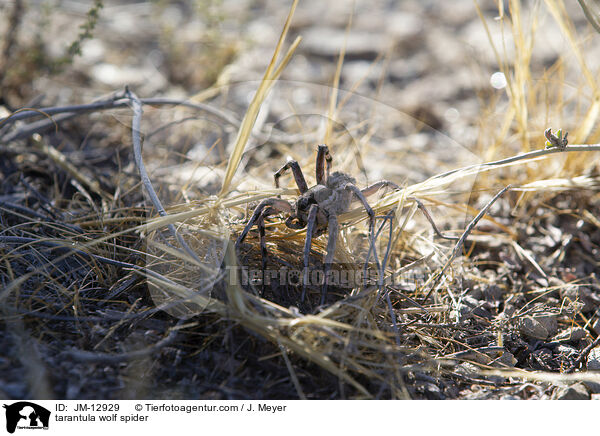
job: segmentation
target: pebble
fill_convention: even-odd
[[[557,330],[557,323],[555,315],[545,314],[541,314],[533,316],[529,315],[522,318],[519,323],[519,331],[524,335],[535,339],[544,340],[554,335]]]
[[[558,387],[556,388],[552,396],[552,399],[559,400],[588,400],[591,398],[590,394],[583,383],[576,383],[570,386]]]
[[[587,367],[588,371],[600,371],[600,347],[597,347],[592,349],[588,355],[587,360]]]

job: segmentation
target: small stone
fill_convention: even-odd
[[[465,295],[462,300],[462,303],[459,308],[461,319],[469,319],[475,316],[484,318],[491,319],[492,317],[491,313],[485,308],[485,302],[476,299],[469,295]]]
[[[524,316],[519,322],[519,330],[523,335],[540,340],[544,340],[548,338],[549,334],[547,329],[537,320],[531,316]]]
[[[571,346],[561,344],[556,347],[555,352],[556,353],[564,356],[567,357],[577,356],[579,351],[575,348]]]
[[[589,400],[591,396],[583,383],[576,383],[570,386],[558,387],[556,388],[553,394],[552,399],[559,400]]]
[[[477,374],[478,374],[478,367],[468,362],[464,362],[460,364],[459,364],[457,368],[456,367],[456,372],[462,375],[471,376]]]
[[[582,383],[584,384],[589,392],[593,394],[600,394],[600,383],[589,381],[583,381]]]
[[[494,360],[494,366],[505,367],[514,367],[517,362],[517,360],[513,354],[507,351],[504,351],[501,356]]]
[[[592,349],[588,355],[587,360],[587,369],[590,371],[600,371],[600,347],[597,347]]]
[[[545,340],[556,334],[557,328],[557,322],[555,314],[541,313],[532,316],[530,315],[524,317],[520,320],[519,327],[520,332],[526,336],[541,340]]]

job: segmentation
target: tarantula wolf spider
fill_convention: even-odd
[[[365,198],[383,187],[399,188],[395,183],[385,180],[380,181],[361,190],[355,185],[356,180],[349,175],[339,172],[330,173],[332,159],[327,145],[319,145],[316,162],[316,185],[309,188],[297,160],[290,160],[274,174],[275,187],[279,188],[279,179],[285,171],[291,169],[297,186],[301,194],[293,204],[279,198],[264,199],[257,207],[242,232],[237,239],[235,245],[237,250],[255,223],[259,231],[263,272],[266,268],[267,251],[265,241],[265,228],[264,221],[266,217],[280,213],[290,214],[285,223],[288,228],[299,229],[306,227],[307,233],[304,249],[304,270],[303,287],[300,301],[304,302],[308,277],[309,257],[312,239],[328,231],[329,235],[324,265],[324,279],[321,292],[321,306],[326,302],[328,284],[327,277],[333,261],[337,238],[339,231],[338,215],[348,211],[354,196],[361,202],[369,217],[370,234],[372,239],[375,222],[375,214]]]

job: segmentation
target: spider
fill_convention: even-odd
[[[347,174],[339,172],[330,173],[332,160],[328,147],[319,144],[316,162],[316,185],[309,188],[297,160],[290,160],[274,174],[275,187],[279,188],[279,179],[287,170],[291,169],[297,186],[301,194],[293,204],[279,198],[264,199],[257,207],[242,232],[237,239],[235,244],[236,250],[256,223],[259,231],[263,271],[266,267],[267,252],[266,248],[264,218],[279,213],[290,213],[284,224],[291,229],[300,229],[306,227],[307,233],[304,249],[304,275],[303,286],[300,302],[304,301],[306,293],[306,285],[308,278],[309,257],[312,239],[328,231],[329,236],[323,271],[325,279],[332,265],[339,228],[338,215],[348,211],[355,195],[360,200],[368,215],[371,234],[375,223],[375,214],[365,198],[385,186],[400,189],[395,183],[384,180],[376,183],[362,190],[356,186],[356,180]],[[326,302],[328,282],[324,279],[321,292],[321,306]]]
[[[259,232],[263,272],[266,268],[267,252],[265,240],[265,217],[285,212],[290,215],[285,221],[286,226],[292,229],[300,229],[306,227],[306,239],[303,253],[304,273],[300,303],[304,302],[308,277],[309,257],[312,239],[328,232],[329,236],[324,264],[320,305],[326,302],[328,285],[327,276],[332,265],[339,228],[338,216],[348,211],[355,196],[361,202],[368,215],[371,243],[375,224],[375,214],[365,198],[386,186],[398,190],[398,185],[390,181],[384,180],[375,183],[361,190],[356,185],[356,180],[349,175],[341,172],[331,172],[332,158],[327,145],[319,145],[316,160],[316,185],[309,188],[297,160],[290,160],[274,174],[275,187],[279,189],[279,179],[286,171],[291,169],[297,186],[301,194],[293,204],[276,197],[265,199],[258,205],[235,243],[236,251],[244,240],[252,227],[256,224]],[[441,234],[421,202],[417,198],[412,198],[422,210],[438,235],[447,239],[459,239],[452,237],[447,237]]]

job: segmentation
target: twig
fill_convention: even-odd
[[[597,144],[569,145],[561,149],[556,147],[531,151],[531,152],[521,154],[495,161],[472,165],[448,171],[431,177],[430,180],[440,179],[459,172],[486,167],[491,167],[504,165],[522,160],[531,159],[556,153],[569,152],[575,152],[579,151],[583,152],[596,151],[600,151],[600,143]]]
[[[497,199],[513,186],[509,184],[494,196],[468,225],[455,246],[449,258],[446,262],[442,269],[433,280],[430,290],[428,292],[421,302],[424,303],[429,297],[436,285],[459,252],[468,236],[476,225],[487,212],[490,207],[494,204]]]
[[[57,115],[56,117],[33,122],[11,133],[6,134],[1,138],[0,142],[8,143],[12,141],[25,138],[35,133],[42,133],[64,121],[89,112],[128,107],[129,101],[123,91],[114,94],[111,98],[87,104],[52,107],[46,107],[32,110],[24,109],[0,120],[0,126],[7,126],[21,120],[46,115],[46,116]],[[159,106],[182,106],[206,112],[222,120],[238,130],[242,122],[229,112],[215,108],[207,104],[191,102],[179,99],[165,98],[143,98],[139,101],[144,105]],[[300,134],[291,135],[287,134],[270,134],[253,132],[252,136],[262,142],[271,141],[289,144],[293,144],[306,139],[306,135]]]
[[[132,127],[132,137],[134,156],[135,161],[139,171],[142,183],[149,196],[151,201],[156,208],[160,216],[165,217],[168,215],[163,206],[155,191],[147,173],[142,157],[141,134],[142,103],[136,95],[127,88],[125,93],[131,102],[133,112]],[[184,240],[182,236],[178,234],[174,224],[168,224],[167,227],[173,236],[190,256],[198,263],[203,263],[200,259]]]

